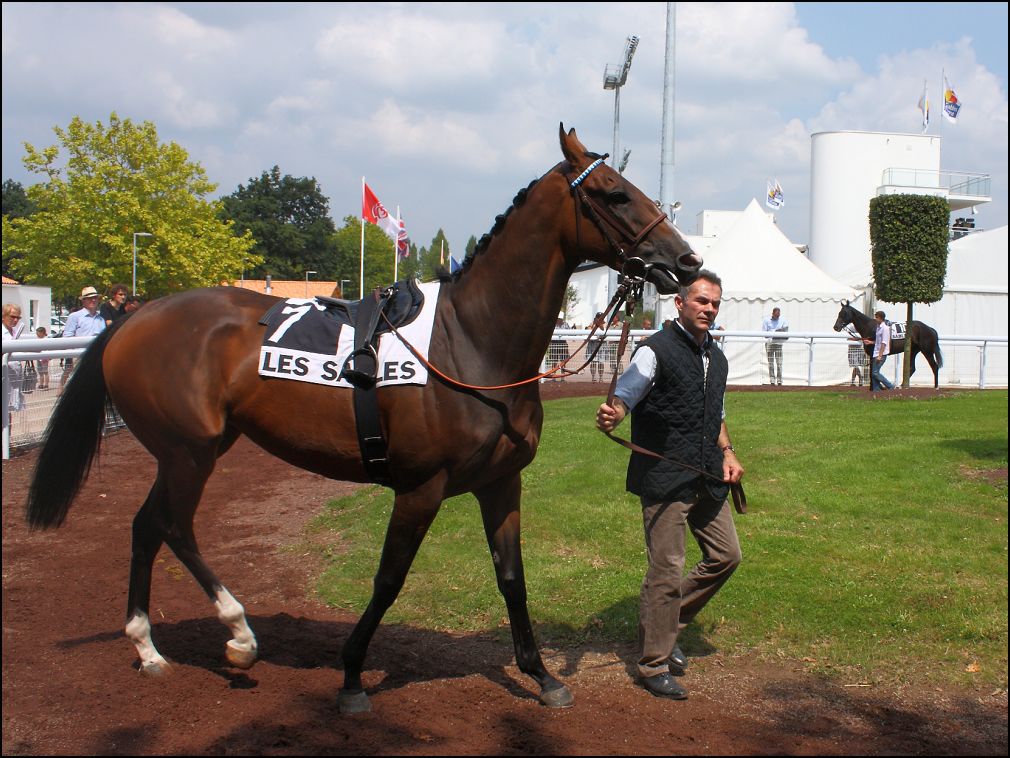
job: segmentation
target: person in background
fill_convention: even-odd
[[[766,347],[770,384],[782,386],[782,374],[783,344],[787,337],[774,337],[767,340]],[[774,307],[770,318],[764,320],[762,324],[762,331],[771,332],[788,332],[789,328],[788,322],[781,315],[780,308]]]
[[[864,339],[864,343],[873,345],[870,391],[876,391],[882,387],[887,390],[893,390],[894,386],[889,380],[882,376],[881,370],[890,352],[890,327],[886,322],[886,316],[885,312],[877,310],[873,316],[877,322],[877,327],[874,340]]]
[[[49,388],[49,369],[50,359],[38,359],[38,389],[41,391]],[[39,326],[36,330],[36,337],[39,339],[44,339],[48,337],[48,332],[45,326]]]
[[[100,312],[105,322],[106,326],[111,326],[114,321],[125,315],[125,304],[127,300],[128,292],[128,288],[123,284],[115,284],[109,289],[107,302],[101,305]]]
[[[124,315],[131,313],[139,309],[144,303],[143,299],[135,294],[128,296],[124,305]]]
[[[10,393],[7,413],[24,409],[23,385],[25,373],[22,361],[11,360],[6,364],[5,371]],[[5,303],[2,307],[2,323],[3,327],[2,336],[3,343],[23,338],[25,329],[22,319],[22,313],[21,306],[15,303]]]
[[[62,337],[87,336],[99,335],[106,327],[106,322],[99,311],[99,292],[93,287],[83,287],[79,300],[83,308],[71,313],[66,322]],[[67,358],[64,363],[64,368],[61,380],[61,390],[65,385],[73,368],[73,359]]]
[[[678,636],[730,577],[741,561],[741,550],[727,499],[730,483],[738,483],[745,472],[735,454],[725,422],[724,395],[729,366],[723,352],[713,349],[709,331],[718,313],[722,294],[721,280],[713,273],[702,269],[689,287],[682,287],[674,300],[681,317],[673,325],[652,335],[636,349],[630,365],[617,384],[613,401],[604,402],[597,411],[597,427],[608,434],[630,413],[632,443],[672,460],[660,460],[633,451],[628,467],[626,489],[640,497],[649,566],[641,587],[639,627],[640,656],[636,666],[644,688],[656,696],[686,700],[688,691],[672,677],[684,674],[689,664],[678,644]],[[702,560],[684,577],[687,526],[701,547]],[[674,464],[674,460],[703,471],[709,475]]]
[[[863,371],[868,370],[869,366],[868,357],[862,340],[852,327],[847,330],[850,335],[848,347],[848,364],[852,370],[850,378],[850,386],[856,386],[857,379],[860,387],[863,385]]]

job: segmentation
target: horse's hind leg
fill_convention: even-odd
[[[480,504],[483,522],[496,573],[498,586],[507,606],[518,668],[536,680],[541,687],[540,702],[550,707],[567,707],[573,704],[573,697],[569,689],[547,671],[535,639],[527,607],[527,597],[520,543],[520,520],[521,476],[517,473],[475,492]]]
[[[127,636],[134,642],[141,657],[141,668],[147,673],[158,674],[168,669],[168,664],[155,648],[150,638],[149,608],[151,569],[155,555],[163,542],[167,543],[179,559],[184,564],[214,603],[219,618],[231,631],[234,638],[227,643],[226,656],[230,664],[246,669],[255,662],[257,650],[256,640],[246,621],[244,610],[208,567],[198,549],[193,529],[193,518],[205,484],[213,469],[217,451],[208,451],[201,454],[180,456],[183,460],[160,464],[158,479],[147,501],[134,520],[134,555],[131,569],[130,606],[128,612]]]
[[[344,682],[338,698],[338,705],[341,713],[356,713],[370,710],[370,704],[362,686],[361,675],[368,646],[383,616],[399,594],[414,558],[441,504],[444,479],[440,477],[411,492],[397,495],[385,538],[378,570],[375,577],[372,597],[364,613],[345,643],[341,653],[344,666]]]

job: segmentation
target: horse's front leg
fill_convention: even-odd
[[[549,707],[569,707],[575,702],[569,689],[547,671],[535,640],[527,606],[527,597],[520,543],[520,520],[521,476],[517,473],[475,492],[480,504],[484,526],[496,573],[498,586],[504,598],[508,610],[517,663],[520,670],[534,678],[541,687],[540,701]]]
[[[364,613],[345,643],[341,653],[344,666],[344,683],[338,698],[339,710],[343,713],[354,713],[370,711],[370,704],[362,686],[361,674],[369,643],[383,616],[399,594],[414,558],[441,504],[445,476],[440,476],[412,492],[397,495],[386,535],[378,570],[374,580],[372,597]]]

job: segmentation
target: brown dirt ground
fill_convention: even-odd
[[[154,462],[127,432],[106,439],[99,461],[63,529],[29,534],[22,513],[34,451],[3,462],[3,754],[275,754],[453,754],[656,754],[1007,755],[1007,693],[949,688],[881,690],[855,682],[827,681],[805,672],[803,661],[766,661],[714,651],[693,659],[685,682],[692,694],[686,703],[652,698],[631,679],[634,642],[544,650],[548,666],[570,685],[575,707],[555,712],[538,705],[534,684],[516,669],[511,649],[488,634],[450,634],[396,625],[381,626],[369,651],[364,678],[373,712],[349,717],[338,713],[335,695],[342,681],[339,651],[357,618],[320,605],[309,590],[317,564],[303,546],[303,527],[324,502],[353,488],[288,466],[243,440],[223,458],[208,486],[196,524],[207,559],[245,606],[260,643],[261,660],[247,673],[226,666],[222,653],[227,634],[193,580],[167,550],[156,562],[152,608],[156,643],[175,664],[174,675],[157,681],[140,676],[122,631],[129,561],[130,521],[152,480]],[[605,392],[600,386],[561,383],[544,387],[545,398]]]

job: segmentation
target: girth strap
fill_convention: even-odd
[[[371,480],[382,485],[389,485],[390,479],[387,452],[387,444],[382,432],[377,396],[377,376],[378,362],[375,332],[380,317],[390,301],[391,289],[380,292],[377,288],[369,296],[362,299],[355,323],[354,349],[346,361],[340,376],[355,386],[353,399],[357,436],[365,470]]]

